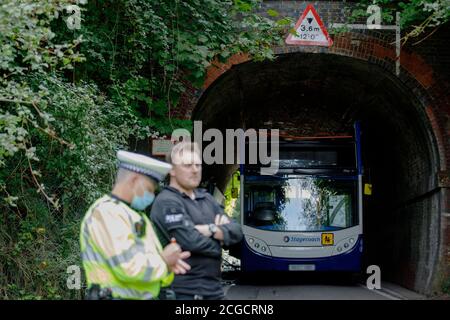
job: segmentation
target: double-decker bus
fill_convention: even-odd
[[[354,135],[323,137],[305,137],[288,141],[279,139],[279,169],[275,175],[260,175],[261,165],[246,164],[240,166],[240,190],[241,220],[244,236],[241,253],[241,270],[247,272],[275,270],[280,271],[345,271],[351,273],[360,272],[363,248],[362,207],[363,195],[360,126],[356,121],[354,128]]]

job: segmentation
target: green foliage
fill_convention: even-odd
[[[402,1],[380,0],[362,0],[351,7],[347,22],[350,23],[360,22],[364,23],[370,14],[367,11],[367,7],[372,4],[378,5],[381,9],[381,15],[383,24],[395,24],[396,11],[400,13],[400,25],[402,30],[406,30],[406,34],[402,39],[404,43],[411,38],[414,38],[424,34],[428,30],[435,28],[446,23],[450,20],[450,0],[418,0]]]
[[[236,53],[248,53],[254,60],[273,59],[272,44],[280,42],[291,21],[272,10],[267,13],[272,19],[253,14],[260,4],[258,0],[191,0],[107,0],[103,1],[67,0],[3,0],[0,6],[0,280],[0,298],[15,299],[44,299],[81,298],[81,291],[66,289],[67,266],[80,264],[78,238],[80,220],[88,207],[97,197],[110,190],[115,172],[115,152],[120,148],[132,149],[130,142],[169,134],[176,128],[191,129],[192,123],[183,116],[183,95],[188,88],[202,87],[207,69],[215,59],[223,62]],[[81,29],[68,29],[66,7],[73,4],[80,5],[82,14]]]
[[[149,79],[139,76],[127,80],[126,82],[114,85],[111,97],[117,104],[128,110],[129,113],[134,115],[138,122],[138,127],[143,129],[148,128],[153,128],[155,135],[170,134],[176,128],[184,128],[190,130],[192,125],[192,121],[176,118],[172,118],[167,116],[169,112],[169,106],[166,100],[162,99],[154,100],[149,94],[149,89],[153,84]],[[143,131],[142,134],[144,135],[149,133]]]
[[[102,194],[110,189],[115,170],[115,153],[118,148],[125,147],[129,136],[133,134],[133,118],[127,112],[102,97],[94,85],[83,84],[73,85],[51,77],[44,80],[40,79],[39,84],[47,89],[49,93],[46,111],[51,115],[52,135],[32,126],[25,126],[29,137],[26,141],[27,151],[33,149],[32,158],[26,153],[18,152],[4,160],[4,168],[0,172],[0,181],[6,182],[5,189],[16,197],[12,207],[6,203],[0,205],[3,231],[0,235],[0,268],[5,276],[0,281],[0,288],[13,285],[21,289],[15,293],[7,289],[4,297],[27,298],[46,298],[77,297],[81,292],[68,290],[62,291],[65,286],[66,268],[72,264],[79,265],[78,238],[79,222],[88,205]],[[61,141],[70,141],[70,145],[61,144]],[[39,229],[47,230],[40,236]]]
[[[193,0],[189,1],[171,0],[90,1],[86,8],[85,21],[80,32],[84,40],[81,51],[90,63],[82,65],[77,71],[78,76],[88,77],[100,84],[116,103],[129,106],[135,114],[151,120],[142,122],[162,134],[169,134],[179,125],[183,127],[190,126],[186,123],[176,121],[175,111],[180,105],[180,99],[187,87],[193,86],[198,88],[202,86],[206,75],[206,71],[214,59],[224,62],[236,53],[247,52],[255,61],[273,57],[272,44],[282,41],[286,26],[291,20],[284,18],[277,21],[256,15],[252,12],[258,8],[260,1],[252,0],[219,1],[215,0]],[[73,37],[72,33],[65,36]]]
[[[419,0],[413,0],[408,2],[399,2],[398,6],[401,8],[402,13],[402,17],[401,22],[403,26],[408,26],[420,21],[424,21],[430,18],[430,22],[427,27],[434,27],[445,23],[449,21],[450,17],[450,2],[447,0]]]
[[[227,215],[235,219],[236,221],[240,222],[241,217],[240,216],[240,177],[240,172],[236,171],[230,180],[224,193],[225,198],[224,205],[224,210]],[[236,198],[233,197],[232,192],[233,189],[237,189],[237,193],[238,197]]]

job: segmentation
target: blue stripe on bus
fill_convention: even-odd
[[[358,174],[362,174],[362,167],[361,148],[361,135],[360,122],[358,121],[356,121],[354,125],[355,129],[355,138],[356,150],[356,154],[357,166]]]
[[[336,271],[361,272],[361,257],[362,255],[360,246],[362,246],[362,238],[360,235],[354,247],[349,251],[340,255],[318,258],[283,258],[267,256],[262,255],[253,251],[249,248],[247,243],[243,240],[241,263],[241,270],[245,272],[264,271],[289,271],[289,264],[315,264],[315,271]]]

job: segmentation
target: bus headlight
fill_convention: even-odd
[[[354,237],[350,237],[352,238],[346,238],[340,241],[336,244],[336,248],[334,252],[333,251],[333,255],[344,253],[354,247],[354,246],[356,242]]]
[[[272,255],[270,249],[267,244],[263,241],[259,239],[251,237],[246,237],[246,240],[250,248],[258,253],[266,255]]]

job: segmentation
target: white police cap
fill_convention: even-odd
[[[146,175],[158,181],[162,181],[172,167],[171,165],[167,163],[144,155],[121,150],[117,151],[117,158],[119,161],[119,167],[138,173]]]

